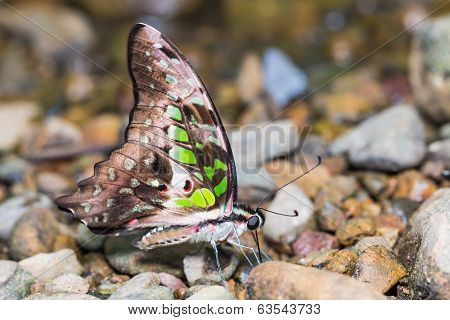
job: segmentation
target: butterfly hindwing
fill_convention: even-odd
[[[237,196],[234,163],[229,142],[218,114],[201,80],[183,56],[171,42],[154,29],[146,25],[137,24],[130,34],[128,54],[130,73],[133,83],[136,104],[131,113],[126,133],[126,142],[121,148],[112,152],[108,160],[95,165],[94,176],[80,183],[77,194],[56,199],[58,205],[69,210],[93,229],[114,232],[158,225],[192,225],[208,219],[214,219],[230,213],[230,205]]]

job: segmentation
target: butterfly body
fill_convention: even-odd
[[[170,41],[150,26],[138,23],[130,33],[128,49],[129,69],[134,91],[135,105],[131,112],[124,145],[111,153],[108,160],[96,164],[93,176],[79,183],[79,190],[74,194],[56,199],[57,206],[71,213],[94,232],[105,234],[119,235],[135,231],[146,230],[146,234],[135,245],[143,250],[186,242],[194,243],[231,241],[249,229],[254,230],[264,222],[263,214],[237,203],[237,183],[234,160],[230,144],[219,115],[203,83],[186,59]]]

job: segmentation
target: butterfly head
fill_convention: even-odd
[[[248,217],[247,221],[246,222],[247,229],[251,231],[257,230],[257,229],[262,227],[263,226],[265,221],[265,217],[262,211],[258,209],[255,211],[251,212],[251,213]]]

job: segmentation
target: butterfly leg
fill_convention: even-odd
[[[221,282],[224,283],[225,281],[223,275],[222,270],[219,259],[218,251],[216,242],[213,240],[211,240],[210,243],[214,251],[216,262],[219,274],[220,274]]]
[[[238,239],[239,242],[236,242],[230,239],[226,241],[232,245],[239,247],[242,253],[247,257],[243,251],[243,249],[247,249],[251,251],[255,257],[256,258],[257,264],[261,264],[261,263],[255,250],[254,249],[254,248],[244,245],[242,245]],[[254,265],[250,263],[249,259],[247,258],[252,267],[254,267]]]

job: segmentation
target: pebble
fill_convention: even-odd
[[[48,294],[52,294],[65,292],[72,293],[84,294],[88,292],[89,288],[89,283],[79,275],[68,273],[69,274],[64,274],[54,279],[49,282],[45,283],[42,293]]]
[[[334,141],[330,146],[330,152],[335,155],[342,154],[348,154],[349,162],[357,167],[368,169],[391,171],[395,172],[404,169],[417,166],[421,162],[425,155],[426,150],[425,141],[425,132],[424,125],[415,109],[407,105],[398,105],[389,108],[363,121],[357,126],[344,134]]]
[[[68,226],[58,222],[53,212],[48,209],[40,208],[31,210],[22,216],[15,224],[10,236],[9,244],[12,258],[16,260],[20,260],[42,253],[54,251],[64,248],[70,248],[75,249],[76,247],[73,231]]]
[[[330,271],[348,275],[351,275],[354,269],[356,260],[357,258],[357,254],[351,250],[348,249],[345,249],[332,253],[325,262],[324,264],[317,266]]]
[[[324,232],[307,230],[301,234],[292,244],[293,251],[296,255],[301,257],[305,256],[311,252],[319,250],[328,249],[335,249],[339,247],[339,243],[336,237]]]
[[[184,273],[189,284],[191,286],[195,284],[199,284],[211,282],[215,282],[219,283],[221,280],[218,270],[214,253],[209,249],[203,249],[200,253],[193,255],[187,255],[183,261],[183,267]],[[219,261],[221,265],[223,278],[227,280],[231,278],[239,264],[240,260],[238,256],[231,250],[222,248],[219,252]]]
[[[41,253],[20,261],[19,266],[26,271],[32,274],[39,281],[49,281],[67,273],[71,273],[79,275],[81,274],[83,270],[82,266],[78,261],[75,252],[71,249],[64,249],[50,253]]]
[[[352,248],[356,253],[360,254],[366,250],[368,248],[375,245],[380,245],[390,250],[393,248],[390,244],[384,237],[380,236],[372,236],[370,237],[364,237],[357,242]]]
[[[450,138],[448,138],[448,139],[436,141],[432,143],[428,146],[427,155],[427,159],[428,159],[434,162],[441,162],[443,163],[445,168],[450,168]]]
[[[0,225],[0,239],[8,240],[13,227],[18,220],[28,211],[32,209],[39,208],[50,208],[53,204],[50,198],[45,195],[28,192],[22,195],[13,197],[6,200],[0,204],[0,219],[2,222]]]
[[[28,162],[16,156],[11,155],[2,158],[0,168],[0,181],[11,185],[25,182],[32,174],[34,168]]]
[[[78,224],[76,236],[76,241],[80,247],[84,250],[89,251],[97,251],[102,249],[106,238],[106,236],[98,235],[91,232],[88,227],[81,223],[79,224]]]
[[[48,294],[40,293],[35,293],[30,295],[25,298],[25,300],[98,300],[97,298],[93,296],[88,294],[70,293],[63,292],[63,293]]]
[[[369,247],[360,255],[356,261],[353,277],[369,285],[376,290],[382,293],[386,292],[395,285],[398,281],[406,276],[407,272],[404,266],[398,261],[393,253],[384,246],[380,245],[374,245]]]
[[[10,251],[8,246],[5,240],[0,239],[0,260],[9,260],[10,257],[9,252]]]
[[[350,245],[356,242],[359,237],[374,235],[376,231],[374,221],[369,218],[351,218],[344,223],[336,232],[336,236],[342,245]]]
[[[416,103],[420,109],[437,123],[442,123],[450,120],[450,98],[448,95],[449,80],[447,76],[450,71],[447,52],[449,52],[450,46],[450,17],[448,14],[438,18],[431,19],[415,31],[412,44],[409,69],[410,79]]]
[[[393,195],[394,198],[407,198],[413,201],[419,202],[423,201],[429,197],[435,192],[437,188],[434,182],[429,179],[425,178],[420,172],[413,170],[408,170],[403,172],[397,176],[397,185],[395,191]]]
[[[34,116],[38,114],[39,107],[34,102],[20,101],[15,101],[11,102],[0,102],[0,151],[6,151],[11,149],[18,144],[20,140]]]
[[[154,249],[149,251],[144,251],[136,248],[132,245],[142,235],[133,236],[107,237],[104,246],[104,253],[109,264],[120,273],[134,275],[145,272],[166,272],[178,277],[182,277],[182,268],[184,256],[199,249],[195,245],[185,244]]]
[[[410,290],[410,297],[414,299],[450,299],[450,283],[449,279],[450,269],[450,256],[449,252],[450,244],[450,188],[444,188],[438,190],[428,199],[419,208],[410,219],[410,227],[400,238],[395,250],[399,257],[401,262],[410,270],[410,275],[408,278],[408,287]]]
[[[394,214],[400,218],[403,223],[404,224],[408,224],[407,223],[412,215],[416,210],[419,206],[420,204],[415,201],[412,200],[407,198],[397,198],[392,200],[390,204],[390,211]]]
[[[265,90],[268,92],[276,106],[280,108],[287,106],[289,102],[297,98],[306,91],[308,84],[308,79],[304,72],[296,66],[286,54],[277,48],[268,48],[263,55],[263,64],[264,86]]]
[[[319,191],[315,199],[315,206],[317,209],[317,218],[320,228],[326,231],[336,231],[342,223],[346,220],[347,216],[339,204],[345,199],[349,197],[356,192],[358,185],[356,178],[353,176],[346,176],[340,175],[334,177],[323,187]]]
[[[295,217],[289,217],[276,215],[268,213],[265,216],[265,223],[263,227],[264,234],[266,238],[274,242],[285,243],[289,243],[295,240],[299,234],[308,229],[315,229],[314,205],[312,203],[309,198],[300,188],[293,184],[291,184],[279,191],[277,193],[274,199],[268,207],[268,210],[270,210],[284,214],[293,215],[295,210],[300,214]]]
[[[439,135],[441,139],[450,139],[450,122],[449,122],[442,125],[439,130]]]
[[[161,285],[162,285],[169,288],[174,292],[180,292],[186,289],[186,286],[182,280],[172,275],[167,273],[162,272],[158,274],[159,276]]]
[[[162,287],[158,287],[160,283],[160,278],[158,274],[151,272],[147,272],[136,275],[132,278],[126,282],[113,293],[109,298],[111,300],[128,299],[156,299],[150,297],[155,297],[159,294],[163,293]],[[171,289],[165,288],[170,292],[170,296],[172,294]],[[154,291],[152,289],[154,288],[159,288]]]
[[[245,299],[276,300],[340,300],[363,299],[367,300],[378,299],[382,300],[386,298],[382,294],[377,292],[367,285],[347,276],[332,272],[309,267],[305,267],[279,261],[272,261],[258,266],[253,269],[245,286]]]
[[[189,300],[235,300],[236,298],[234,295],[225,288],[221,286],[210,286],[203,288],[188,298],[186,299]]]
[[[35,281],[32,275],[21,268],[17,262],[5,260],[0,260],[0,300],[13,300],[22,299],[29,294],[31,286]]]
[[[58,173],[49,171],[41,171],[37,173],[36,179],[38,191],[48,195],[54,198],[58,196],[64,195],[68,193],[73,188],[74,184],[73,180],[66,177]]]
[[[261,62],[259,58],[256,54],[251,53],[244,56],[236,82],[241,100],[247,103],[253,101],[259,97],[262,91],[263,86],[262,82],[263,78]]]
[[[114,271],[111,267],[107,262],[103,254],[96,252],[90,252],[83,257],[84,262],[83,266],[84,266],[83,276],[90,284],[93,289],[95,289],[102,284],[103,281],[112,277],[114,273]]]
[[[390,196],[390,190],[394,189],[390,186],[392,185],[391,180],[388,175],[378,172],[365,171],[367,172],[362,172],[360,176],[360,180],[363,186],[369,193],[373,197],[377,199],[382,199],[386,197]]]

